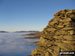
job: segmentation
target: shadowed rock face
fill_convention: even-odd
[[[46,29],[45,27],[41,34],[40,41],[37,45],[39,46],[34,50],[32,52],[32,56],[59,56],[59,51],[75,51],[75,10],[62,10],[60,11],[59,11],[54,14],[54,18],[53,19],[49,21],[48,26],[47,24]],[[67,56],[67,55],[63,55],[63,56]],[[69,56],[73,56],[71,55],[69,55]]]

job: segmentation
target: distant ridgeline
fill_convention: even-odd
[[[75,51],[75,9],[72,10],[67,9],[59,11],[54,14],[54,18],[50,20],[47,26],[46,25],[46,29],[45,27],[41,34],[40,41],[37,43],[38,47],[34,50],[33,50],[31,55],[34,56],[59,56],[60,54],[64,54],[61,52],[71,52]],[[69,55],[69,53],[66,54],[68,55],[60,55],[63,56],[74,56],[74,52],[73,54],[72,52],[73,55]]]
[[[0,33],[9,33],[6,31],[0,31]]]
[[[14,33],[24,33],[31,32],[29,33],[34,32],[32,33],[37,32],[41,32],[39,31],[17,31]]]

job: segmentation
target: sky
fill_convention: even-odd
[[[55,12],[60,11],[58,10],[69,9],[75,9],[75,0],[0,0],[0,31],[4,30],[7,31],[18,31],[25,30],[23,31],[33,30],[37,30],[42,31],[44,27],[47,27],[45,26],[49,23],[47,22],[52,19]]]

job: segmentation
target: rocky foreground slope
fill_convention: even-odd
[[[45,27],[41,34],[40,41],[37,45],[39,46],[34,50],[32,52],[32,56],[59,56],[59,51],[75,51],[75,9],[73,10],[63,10],[59,11],[56,13],[55,14],[53,19],[49,21],[48,26],[47,24],[46,29]]]

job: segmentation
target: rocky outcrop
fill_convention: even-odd
[[[70,10],[66,9],[68,10],[64,10],[58,11],[58,12],[54,14],[54,18],[50,20],[47,26],[46,25],[46,29],[45,27],[41,34],[40,41],[37,45],[39,46],[36,48],[36,49],[32,51],[32,56],[59,56],[59,51],[75,51],[75,10]]]

